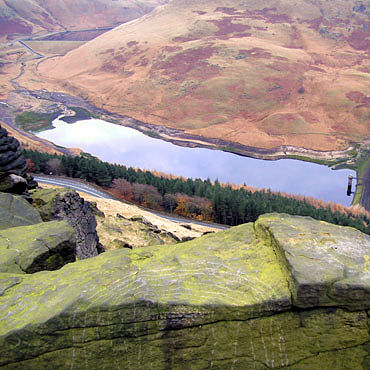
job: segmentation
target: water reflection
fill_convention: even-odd
[[[351,204],[351,197],[346,196],[347,179],[349,174],[355,175],[355,171],[345,170],[334,171],[327,167],[311,163],[293,160],[266,161],[253,159],[219,151],[197,148],[186,148],[177,146],[167,142],[149,137],[133,129],[112,124],[101,120],[93,119],[70,124],[56,119],[53,123],[55,129],[40,132],[37,135],[64,147],[77,147],[105,161],[151,170],[156,170],[186,177],[218,180],[222,182],[230,182],[238,184],[245,184],[260,188],[268,188],[278,191],[316,197],[328,201],[332,201],[347,205]]]

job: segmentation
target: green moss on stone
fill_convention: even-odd
[[[285,215],[269,215],[261,218],[256,224],[246,224],[184,243],[174,245],[110,251],[90,259],[69,264],[56,271],[40,272],[30,275],[0,273],[0,365],[7,369],[46,368],[170,369],[263,369],[280,368],[303,369],[366,369],[369,362],[369,316],[366,311],[349,307],[354,311],[336,307],[291,310],[291,292],[288,285],[289,273],[293,275],[292,282],[299,283],[300,264],[288,256],[305,252],[309,246],[316,248],[331,248],[333,241],[347,240],[344,236],[354,236],[351,231],[303,218],[291,218]],[[349,291],[330,299],[338,305],[348,306]],[[362,253],[361,243],[368,240],[358,234],[348,247],[350,251],[360,243],[356,253]],[[357,285],[364,289],[366,281],[359,268]],[[350,264],[352,260],[342,250],[344,264]],[[367,304],[361,295],[355,302]],[[303,298],[297,294],[295,303]],[[352,257],[361,261],[359,254]]]
[[[54,217],[56,210],[56,206],[59,198],[62,198],[65,193],[71,191],[71,189],[65,188],[60,188],[58,189],[36,189],[31,191],[30,194],[33,200],[33,204],[38,210],[41,216],[44,221],[51,221]]]
[[[40,216],[36,209],[29,204],[25,199],[20,196],[15,196],[11,194],[3,193],[0,192],[0,230],[6,229],[12,227],[30,225],[39,223],[42,221]]]
[[[53,221],[29,226],[21,226],[0,231],[0,272],[31,273],[45,269],[52,270],[62,267],[66,263],[74,261],[74,230],[68,225],[66,221]]]
[[[304,308],[308,307],[337,305],[353,309],[362,309],[370,306],[370,275],[368,271],[368,263],[370,252],[370,237],[353,228],[334,225],[321,221],[316,221],[309,217],[304,217],[285,215],[274,214],[261,216],[256,223],[256,228],[258,235],[268,241],[278,257],[281,264],[284,268],[292,295],[294,305]]]

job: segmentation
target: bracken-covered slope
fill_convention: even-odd
[[[343,149],[352,141],[361,141],[370,131],[370,1],[318,0],[253,0],[249,1],[223,0],[175,0],[134,21],[120,26],[61,58],[45,61],[38,68],[44,78],[75,94],[87,97],[95,104],[111,111],[125,114],[145,122],[183,129],[192,134],[225,139],[251,146],[270,148],[286,145],[291,145],[319,150]]]
[[[0,0],[0,38],[6,36],[11,39],[18,35],[29,35],[41,31],[60,31],[66,29],[70,29],[74,30],[79,29],[101,27],[115,25],[135,19],[149,12],[156,7],[168,2],[165,0],[140,0],[136,1],[124,0],[43,0]]]

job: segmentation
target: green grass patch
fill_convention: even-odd
[[[78,121],[85,120],[87,120],[93,118],[99,119],[101,114],[93,113],[83,108],[79,107],[68,107],[68,109],[74,111],[76,115],[72,116],[67,116],[60,119],[69,124],[74,123]]]
[[[290,159],[299,160],[301,161],[314,163],[327,166],[331,166],[335,164],[334,161],[325,160],[321,159],[312,158],[298,155],[286,155],[285,158]]]
[[[336,166],[335,170],[336,169],[342,169],[347,168],[352,169],[351,166],[346,164],[346,162],[349,158],[347,157],[339,158],[332,160],[328,160],[312,158],[298,155],[288,155],[284,158],[297,160],[314,163],[321,165],[324,165],[330,167]]]
[[[148,131],[143,131],[144,134],[148,136],[153,138],[160,139],[161,137],[157,132],[150,130],[146,130]]]
[[[228,146],[221,146],[219,149],[225,152],[228,152],[240,155],[241,153],[241,151],[236,148],[235,148],[231,146],[227,145]]]
[[[41,113],[33,111],[26,111],[21,113],[16,116],[15,121],[16,126],[26,131],[37,132],[52,128],[52,121],[62,112],[57,111],[50,113]]]
[[[117,125],[121,124],[122,121],[118,119],[108,118],[104,118],[105,121],[113,124],[119,124]]]

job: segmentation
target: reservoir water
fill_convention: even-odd
[[[352,198],[346,195],[347,180],[349,174],[356,176],[356,172],[349,170],[332,170],[328,167],[307,162],[286,159],[275,161],[259,160],[216,150],[180,147],[165,141],[149,137],[136,130],[95,119],[79,121],[71,125],[56,118],[53,122],[54,129],[37,133],[38,136],[64,147],[76,147],[97,157],[104,161],[150,170],[156,170],[167,173],[186,177],[216,180],[238,184],[245,184],[250,186],[306,196],[310,196],[327,201],[333,201],[347,206],[351,204]]]

